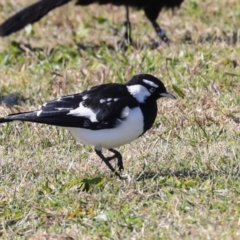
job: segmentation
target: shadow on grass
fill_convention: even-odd
[[[20,52],[26,52],[30,51],[31,52],[44,51],[44,48],[40,47],[32,47],[31,44],[22,42],[20,41],[21,42],[15,41],[13,41],[10,43],[12,47],[14,47]]]
[[[6,94],[2,94],[0,91],[0,105],[3,104],[10,106],[20,105],[22,103],[26,102],[27,98],[23,97],[20,93],[16,92]]]
[[[205,43],[224,43],[228,45],[233,45],[233,46],[237,44],[239,40],[238,34],[237,31],[236,31],[229,33],[223,31],[222,33],[223,34],[219,36],[218,34],[213,32],[214,33],[208,33],[203,35],[198,39],[198,43],[204,44]]]
[[[159,172],[147,171],[143,171],[137,174],[136,175],[135,177],[137,181],[140,181],[148,179],[155,179],[161,177],[169,177],[186,178],[190,178],[188,177],[195,178],[199,178],[203,180],[210,178],[211,174],[209,173],[205,173],[198,170],[183,169],[183,170],[172,171],[170,170],[162,170]]]
[[[97,44],[93,42],[88,42],[86,41],[82,42],[78,42],[74,41],[76,47],[79,53],[81,51],[86,51],[90,53],[95,53],[102,49],[103,48],[107,49],[112,52],[124,51],[122,52],[124,52],[128,50],[128,48],[132,48],[136,50],[141,50],[147,48],[153,50],[157,48],[162,44],[153,39],[149,39],[151,41],[142,43],[143,42],[136,42],[134,41],[130,44],[126,43],[126,41],[119,40],[116,44],[108,43],[103,41]],[[33,47],[31,44],[22,42],[14,41],[12,41],[11,44],[18,52],[18,53],[33,52],[33,53],[38,52],[47,52],[50,54],[54,53],[59,47],[61,47],[65,48],[63,42],[63,45],[57,45],[50,49],[46,47]],[[66,46],[66,49],[71,48],[68,46]]]
[[[77,42],[75,43],[79,51],[81,50],[85,51],[96,52],[102,48],[103,46],[109,50],[112,51],[116,51],[116,47],[115,49],[114,45],[104,42],[98,44],[91,42],[83,42],[85,43],[79,42]]]
[[[135,180],[140,181],[150,179],[156,179],[160,177],[175,177],[181,179],[187,178],[191,178],[195,179],[197,178],[203,180],[212,179],[216,177],[217,176],[223,176],[227,177],[231,176],[232,178],[239,179],[240,177],[240,166],[236,166],[230,169],[225,168],[227,169],[222,168],[218,170],[211,170],[208,172],[204,172],[197,169],[196,170],[190,169],[186,169],[174,171],[172,171],[168,169],[164,170],[160,170],[159,172],[147,171],[143,171],[135,175]]]

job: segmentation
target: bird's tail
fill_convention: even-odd
[[[25,8],[14,15],[8,19],[0,25],[0,36],[7,36],[22,29],[23,28],[27,25],[33,23],[37,21],[43,17],[50,11],[55,8],[59,7],[71,1],[72,0],[39,0],[39,1]]]
[[[77,117],[73,117],[70,115],[66,114],[67,112],[63,115],[61,111],[46,112],[48,113],[42,114],[40,109],[39,111],[35,111],[25,112],[13,114],[8,115],[2,118],[0,118],[0,124],[3,123],[15,121],[31,122],[36,123],[45,124],[63,127],[70,127],[68,126],[74,127],[78,127],[83,125],[86,119]]]
[[[11,119],[3,118],[0,118],[0,123],[10,122],[14,120]]]
[[[1,118],[0,119],[0,123],[2,123],[14,121],[18,120],[21,121],[25,121],[36,122],[37,117],[36,116],[36,112],[34,111],[30,111],[32,112],[25,112],[21,113],[11,114],[5,117]]]

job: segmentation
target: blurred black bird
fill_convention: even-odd
[[[123,170],[122,156],[118,151],[112,148],[118,147],[133,141],[144,134],[148,130],[152,127],[157,115],[157,100],[163,97],[175,99],[173,95],[168,93],[164,85],[161,80],[149,74],[139,74],[134,76],[125,84],[112,83],[99,85],[77,94],[65,96],[59,98],[45,103],[38,110],[13,114],[0,118],[0,123],[10,122],[15,120],[46,124],[58,126],[68,129],[77,140],[84,144],[94,146],[95,152],[108,167],[113,172],[120,178],[120,174],[114,169],[110,163],[111,160],[116,158],[119,171]],[[110,157],[105,157],[102,152],[102,148],[108,149],[114,155]]]
[[[166,42],[170,41],[166,35],[164,30],[160,27],[156,21],[160,12],[164,8],[169,9],[173,9],[180,6],[184,0],[75,0],[77,5],[86,6],[94,3],[103,4],[111,4],[119,6],[124,5],[126,9],[126,20],[124,24],[125,29],[124,33],[124,37],[127,41],[131,42],[131,26],[129,18],[129,7],[135,7],[138,9],[143,9],[147,18],[150,21],[158,36],[162,41]],[[52,10],[74,0],[41,0],[25,8],[14,15],[8,19],[0,25],[0,36],[7,36],[22,29],[27,25],[35,22],[39,20]]]

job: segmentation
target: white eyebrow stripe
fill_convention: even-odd
[[[146,79],[143,79],[143,83],[144,82],[148,85],[155,88],[158,88],[158,85],[154,83],[153,82]]]

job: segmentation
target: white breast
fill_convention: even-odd
[[[98,148],[108,148],[106,149],[117,147],[123,145],[132,141],[139,137],[142,133],[144,128],[144,122],[142,113],[140,107],[135,107],[137,108],[129,109],[129,113],[126,119],[122,121],[118,120],[121,122],[116,128],[110,129],[96,130],[92,130],[80,128],[72,128],[66,127],[78,141],[84,144],[88,145],[92,145]]]

